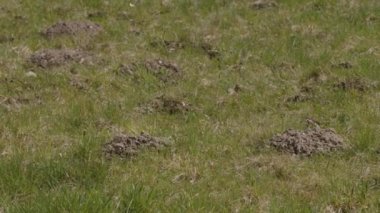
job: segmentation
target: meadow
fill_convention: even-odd
[[[108,0],[77,0],[55,1],[31,0],[0,0],[0,212],[250,212],[378,212],[380,206],[380,0],[288,0],[268,1],[236,0]],[[349,147],[340,151],[304,156],[280,151],[269,145],[270,138],[289,129],[304,130],[306,119],[312,119],[324,128],[333,128]],[[149,148],[140,149],[132,156],[105,156],[104,145],[120,134],[137,135],[141,132],[169,141],[169,145],[159,149]],[[42,32],[56,23],[70,21],[96,23],[101,29],[97,32],[89,30],[68,35],[46,36]],[[44,61],[38,61],[46,55],[35,55],[44,50],[73,50]],[[49,63],[54,59],[62,60],[55,63]]]

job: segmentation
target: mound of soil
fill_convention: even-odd
[[[191,110],[191,108],[189,104],[183,101],[175,99],[176,98],[171,98],[163,96],[159,96],[146,105],[139,108],[140,111],[144,113],[163,112],[171,114],[179,113],[183,112],[187,112]]]
[[[177,65],[174,63],[167,61],[165,61],[160,59],[157,59],[153,60],[149,60],[145,62],[145,68],[162,81],[165,82],[169,82],[175,80],[175,78],[179,76],[181,72]]]
[[[268,8],[277,7],[277,2],[273,0],[257,0],[251,4],[251,8],[254,9],[258,10]]]
[[[41,67],[46,68],[54,66],[60,66],[71,62],[82,63],[90,56],[86,53],[78,50],[66,49],[45,49],[40,51],[39,51],[31,55],[30,60],[30,62],[36,65]]]
[[[89,36],[95,35],[102,31],[102,27],[98,24],[88,21],[70,21],[68,22],[59,22],[47,28],[41,32],[42,35],[48,38],[50,38],[63,35],[71,35],[82,34],[91,35]]]
[[[141,134],[137,136],[121,135],[115,137],[109,142],[104,145],[103,150],[103,151],[107,157],[112,157],[110,156],[116,155],[122,157],[129,157],[137,154],[141,149],[150,147],[151,148],[159,149],[164,147],[168,145],[168,143],[160,139],[156,138],[144,133],[141,133]]]
[[[340,150],[346,147],[342,137],[336,134],[335,130],[331,129],[324,129],[317,127],[313,128],[309,128],[303,131],[294,130],[290,129],[281,134],[274,136],[270,141],[270,145],[281,151],[286,152],[297,155],[302,155],[309,156],[316,153],[326,153],[334,151]]]

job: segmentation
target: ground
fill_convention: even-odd
[[[267,1],[239,0],[182,0],[86,1],[0,0],[0,212],[319,212],[377,212],[380,207],[380,0],[289,0]],[[271,147],[270,139],[289,130],[307,131],[307,120],[313,120],[322,128],[332,128],[347,145],[346,149],[304,156]],[[139,136],[142,131],[150,141],[160,140],[167,141],[167,145],[158,149],[142,145],[135,147],[133,156],[105,154],[105,146],[121,136],[134,138]]]

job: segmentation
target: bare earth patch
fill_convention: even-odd
[[[346,147],[342,137],[337,134],[334,129],[324,129],[317,126],[314,128],[309,128],[303,131],[296,130],[290,129],[281,134],[279,134],[270,139],[269,144],[277,149],[277,150],[297,155],[302,155],[309,156],[313,154],[320,153],[326,153],[340,150]]]
[[[47,28],[40,33],[45,37],[50,38],[63,35],[70,35],[85,34],[91,36],[95,35],[102,31],[102,27],[98,24],[88,21],[73,21],[63,22],[63,21],[55,24]]]
[[[36,65],[41,67],[46,68],[54,66],[60,66],[71,62],[82,63],[87,60],[89,56],[88,54],[84,52],[79,50],[65,49],[45,49],[43,50],[37,51],[36,53],[32,54],[30,58],[30,62]]]
[[[165,112],[171,114],[179,113],[183,112],[187,112],[191,110],[191,108],[189,104],[182,100],[180,100],[173,98],[163,96],[159,96],[151,101],[151,102],[145,105],[138,108],[138,111],[145,113],[161,112]]]
[[[109,142],[104,145],[103,151],[107,157],[110,157],[116,155],[120,157],[130,157],[137,154],[141,150],[145,148],[151,148],[160,149],[168,145],[166,141],[151,136],[145,133],[141,133],[141,134],[137,136],[121,135],[115,137]]]

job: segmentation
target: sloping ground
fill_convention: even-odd
[[[19,1],[3,0],[0,7],[0,212],[286,212],[377,212],[380,206],[380,144],[380,74],[380,2],[376,0],[322,0],[302,1],[248,0],[216,1],[212,0],[112,1],[55,1],[31,0]],[[306,129],[302,127],[305,120],[312,121],[315,125]],[[138,136],[132,132],[145,132]]]

